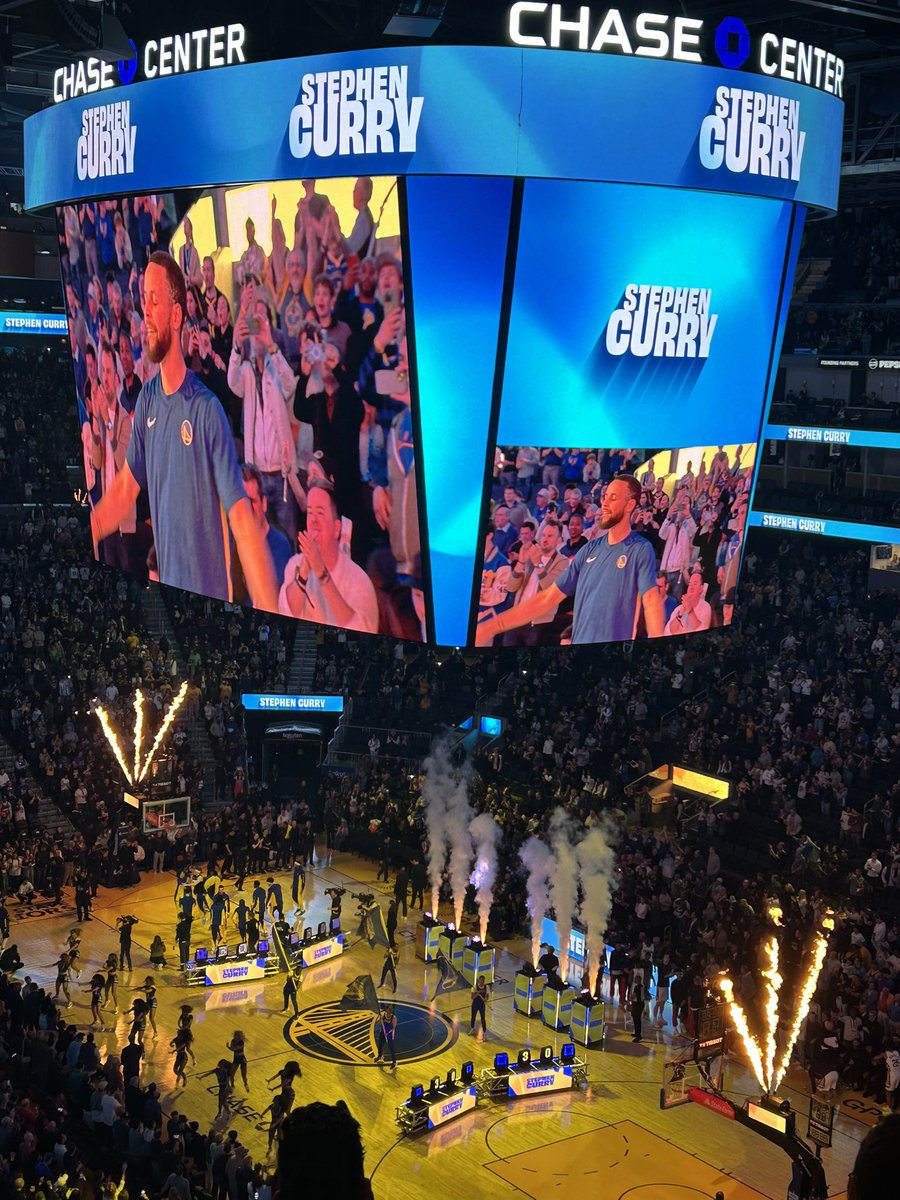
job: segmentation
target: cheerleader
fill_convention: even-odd
[[[101,1030],[105,1029],[100,1012],[105,980],[104,974],[96,971],[88,984],[82,985],[83,990],[91,992],[90,1006],[92,1019],[91,1026],[98,1025]]]
[[[247,1065],[244,1034],[239,1030],[235,1030],[227,1047],[233,1054],[233,1061],[231,1069],[232,1085],[240,1069],[245,1090],[249,1092]]]
[[[193,1018],[193,1011],[191,1005],[187,1004],[182,1004],[178,1021],[178,1031],[187,1035],[185,1039],[187,1051],[191,1059],[192,1065],[196,1066],[196,1057],[192,1047],[194,1038],[192,1030]]]
[[[147,976],[143,986],[146,996],[145,1000],[146,1006],[146,1014],[152,1030],[154,1039],[158,1037],[158,1029],[156,1024],[155,1015],[158,1002],[156,985],[152,977]]]
[[[147,1007],[145,1001],[140,999],[135,999],[132,1006],[126,1011],[126,1015],[133,1014],[133,1020],[128,1040],[130,1044],[138,1043],[143,1047],[147,1015]]]
[[[189,1030],[179,1030],[169,1044],[174,1050],[174,1061],[173,1068],[176,1085],[186,1088],[187,1084],[186,1069],[192,1036]]]
[[[113,1013],[118,1014],[117,982],[118,974],[118,959],[116,953],[110,953],[107,958],[104,968],[106,975],[104,986],[104,1006],[109,1007],[110,996],[112,999]]]

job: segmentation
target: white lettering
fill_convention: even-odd
[[[288,139],[292,156],[302,159],[311,154],[321,157],[400,152],[410,154],[416,151],[418,129],[424,104],[424,96],[408,96],[408,67],[394,66],[323,72],[303,75],[300,88],[301,102],[291,110],[288,127]]]

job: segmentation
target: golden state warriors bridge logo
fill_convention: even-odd
[[[369,1007],[343,1007],[340,1000],[305,1008],[287,1023],[284,1030],[285,1039],[302,1053],[328,1062],[357,1066],[377,1066],[379,1032],[381,1025],[380,1014]],[[396,1002],[393,1006],[397,1022],[395,1050],[398,1063],[412,1063],[440,1054],[454,1045],[458,1034],[455,1024],[441,1014],[425,1006],[406,1002]]]

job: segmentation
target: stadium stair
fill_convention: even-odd
[[[292,655],[287,678],[287,693],[293,695],[304,695],[311,694],[314,688],[318,645],[317,640],[318,628],[309,622],[297,621]]]
[[[55,803],[47,797],[29,769],[24,778],[24,785],[27,790],[35,789],[39,795],[38,816],[40,826],[68,837],[75,833],[75,829],[68,817]],[[4,736],[0,735],[0,762],[12,780],[15,776],[14,766],[16,756],[15,752]]]
[[[203,801],[205,810],[215,809],[215,783],[216,754],[199,705],[187,703],[176,720],[184,726],[192,752],[200,763],[204,778]],[[179,672],[179,679],[187,679],[187,669],[182,647],[173,627],[162,595],[158,585],[151,583],[141,593],[141,604],[147,631],[158,640],[164,637],[174,650]]]

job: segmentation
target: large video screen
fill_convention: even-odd
[[[396,177],[357,177],[317,183],[311,179],[102,200],[58,208],[61,254],[85,473],[96,555],[111,566],[205,595],[351,630],[424,640],[426,604],[421,561],[414,419],[410,401],[411,349],[407,343],[404,260]]]
[[[480,644],[528,647],[619,641],[699,632],[731,623],[757,446],[739,445],[645,450],[518,446],[497,447],[489,511],[486,515],[483,567],[478,614]]]
[[[522,195],[491,484],[483,493],[481,539],[484,558],[474,635],[477,645],[533,645],[604,642],[687,633],[727,624],[732,620],[762,412],[769,380],[790,232],[789,206],[748,198],[614,184],[528,180]]]

